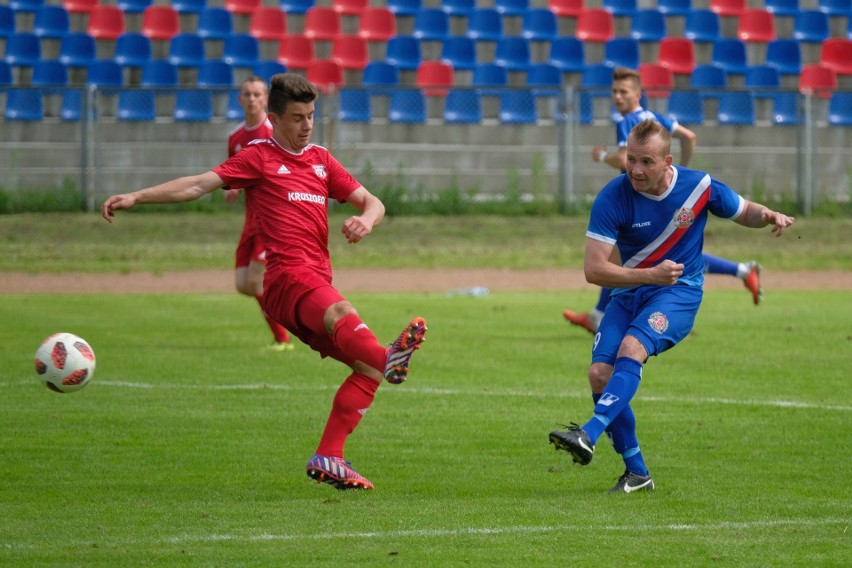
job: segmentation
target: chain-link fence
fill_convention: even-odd
[[[611,106],[609,89],[550,88],[347,88],[323,96],[318,102],[314,142],[327,146],[368,188],[403,187],[406,191],[430,194],[453,188],[479,199],[500,199],[510,194],[565,203],[587,201],[617,172],[591,160],[592,149],[599,144],[614,144],[614,123],[619,116]],[[0,186],[7,192],[77,187],[85,207],[90,208],[110,194],[150,185],[181,175],[204,171],[226,159],[225,142],[228,133],[242,118],[235,90],[218,88],[90,88],[1,88],[0,166],[5,174]],[[657,92],[643,101],[645,107],[673,117],[698,134],[698,147],[690,166],[708,171],[745,194],[765,200],[797,200],[807,213],[820,201],[848,201],[851,191],[849,153],[852,129],[852,92],[842,90],[808,96],[789,90],[680,90]]]

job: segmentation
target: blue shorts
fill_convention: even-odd
[[[634,337],[643,345],[649,356],[657,355],[669,349],[678,343],[690,333],[700,306],[703,295],[702,288],[680,284],[670,286],[645,286],[612,295],[594,340],[592,352],[592,363],[614,364],[620,346],[625,336],[630,335]]]

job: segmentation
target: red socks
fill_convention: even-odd
[[[357,314],[350,314],[340,319],[335,325],[333,332],[333,339],[336,345],[348,356],[354,360],[360,360],[383,374],[387,358],[387,349],[381,345],[376,337]]]
[[[264,308],[263,299],[262,295],[257,295],[256,299],[261,309],[261,311],[273,335],[276,342],[280,343],[284,342],[289,343],[290,339],[289,335],[285,327],[270,317]]]
[[[349,434],[351,434],[373,402],[379,383],[362,374],[352,372],[339,388],[334,399],[330,415],[318,447],[316,453],[322,455],[342,458],[344,445]]]

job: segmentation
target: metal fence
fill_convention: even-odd
[[[319,99],[314,142],[328,146],[367,187],[403,186],[411,192],[434,193],[453,187],[479,199],[500,199],[510,193],[568,203],[588,200],[617,172],[591,160],[591,149],[598,144],[614,144],[614,120],[608,89],[537,88],[395,88],[346,88]],[[107,195],[157,183],[176,176],[203,171],[224,160],[226,134],[242,117],[234,90],[217,88],[101,88],[91,85],[87,88],[6,88],[1,90],[0,167],[5,173],[0,187],[9,192],[31,189],[51,190],[72,185],[79,188],[84,206],[90,209]],[[765,200],[796,199],[807,214],[819,201],[848,201],[850,196],[850,134],[852,130],[852,91],[807,95],[787,90],[750,90],[699,91],[687,89],[660,93],[644,101],[646,108],[670,115],[698,133],[699,145],[691,166],[711,172],[743,193]]]

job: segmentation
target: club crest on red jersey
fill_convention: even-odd
[[[321,165],[313,165],[313,169],[314,169],[316,175],[321,179],[325,179],[328,175],[324,164],[319,164]]]
[[[669,328],[669,323],[666,315],[661,312],[654,312],[649,316],[648,321],[651,328],[659,334],[663,333]]]
[[[674,220],[676,224],[679,228],[687,228],[692,225],[695,219],[695,214],[691,208],[684,207],[675,212],[674,216]]]

